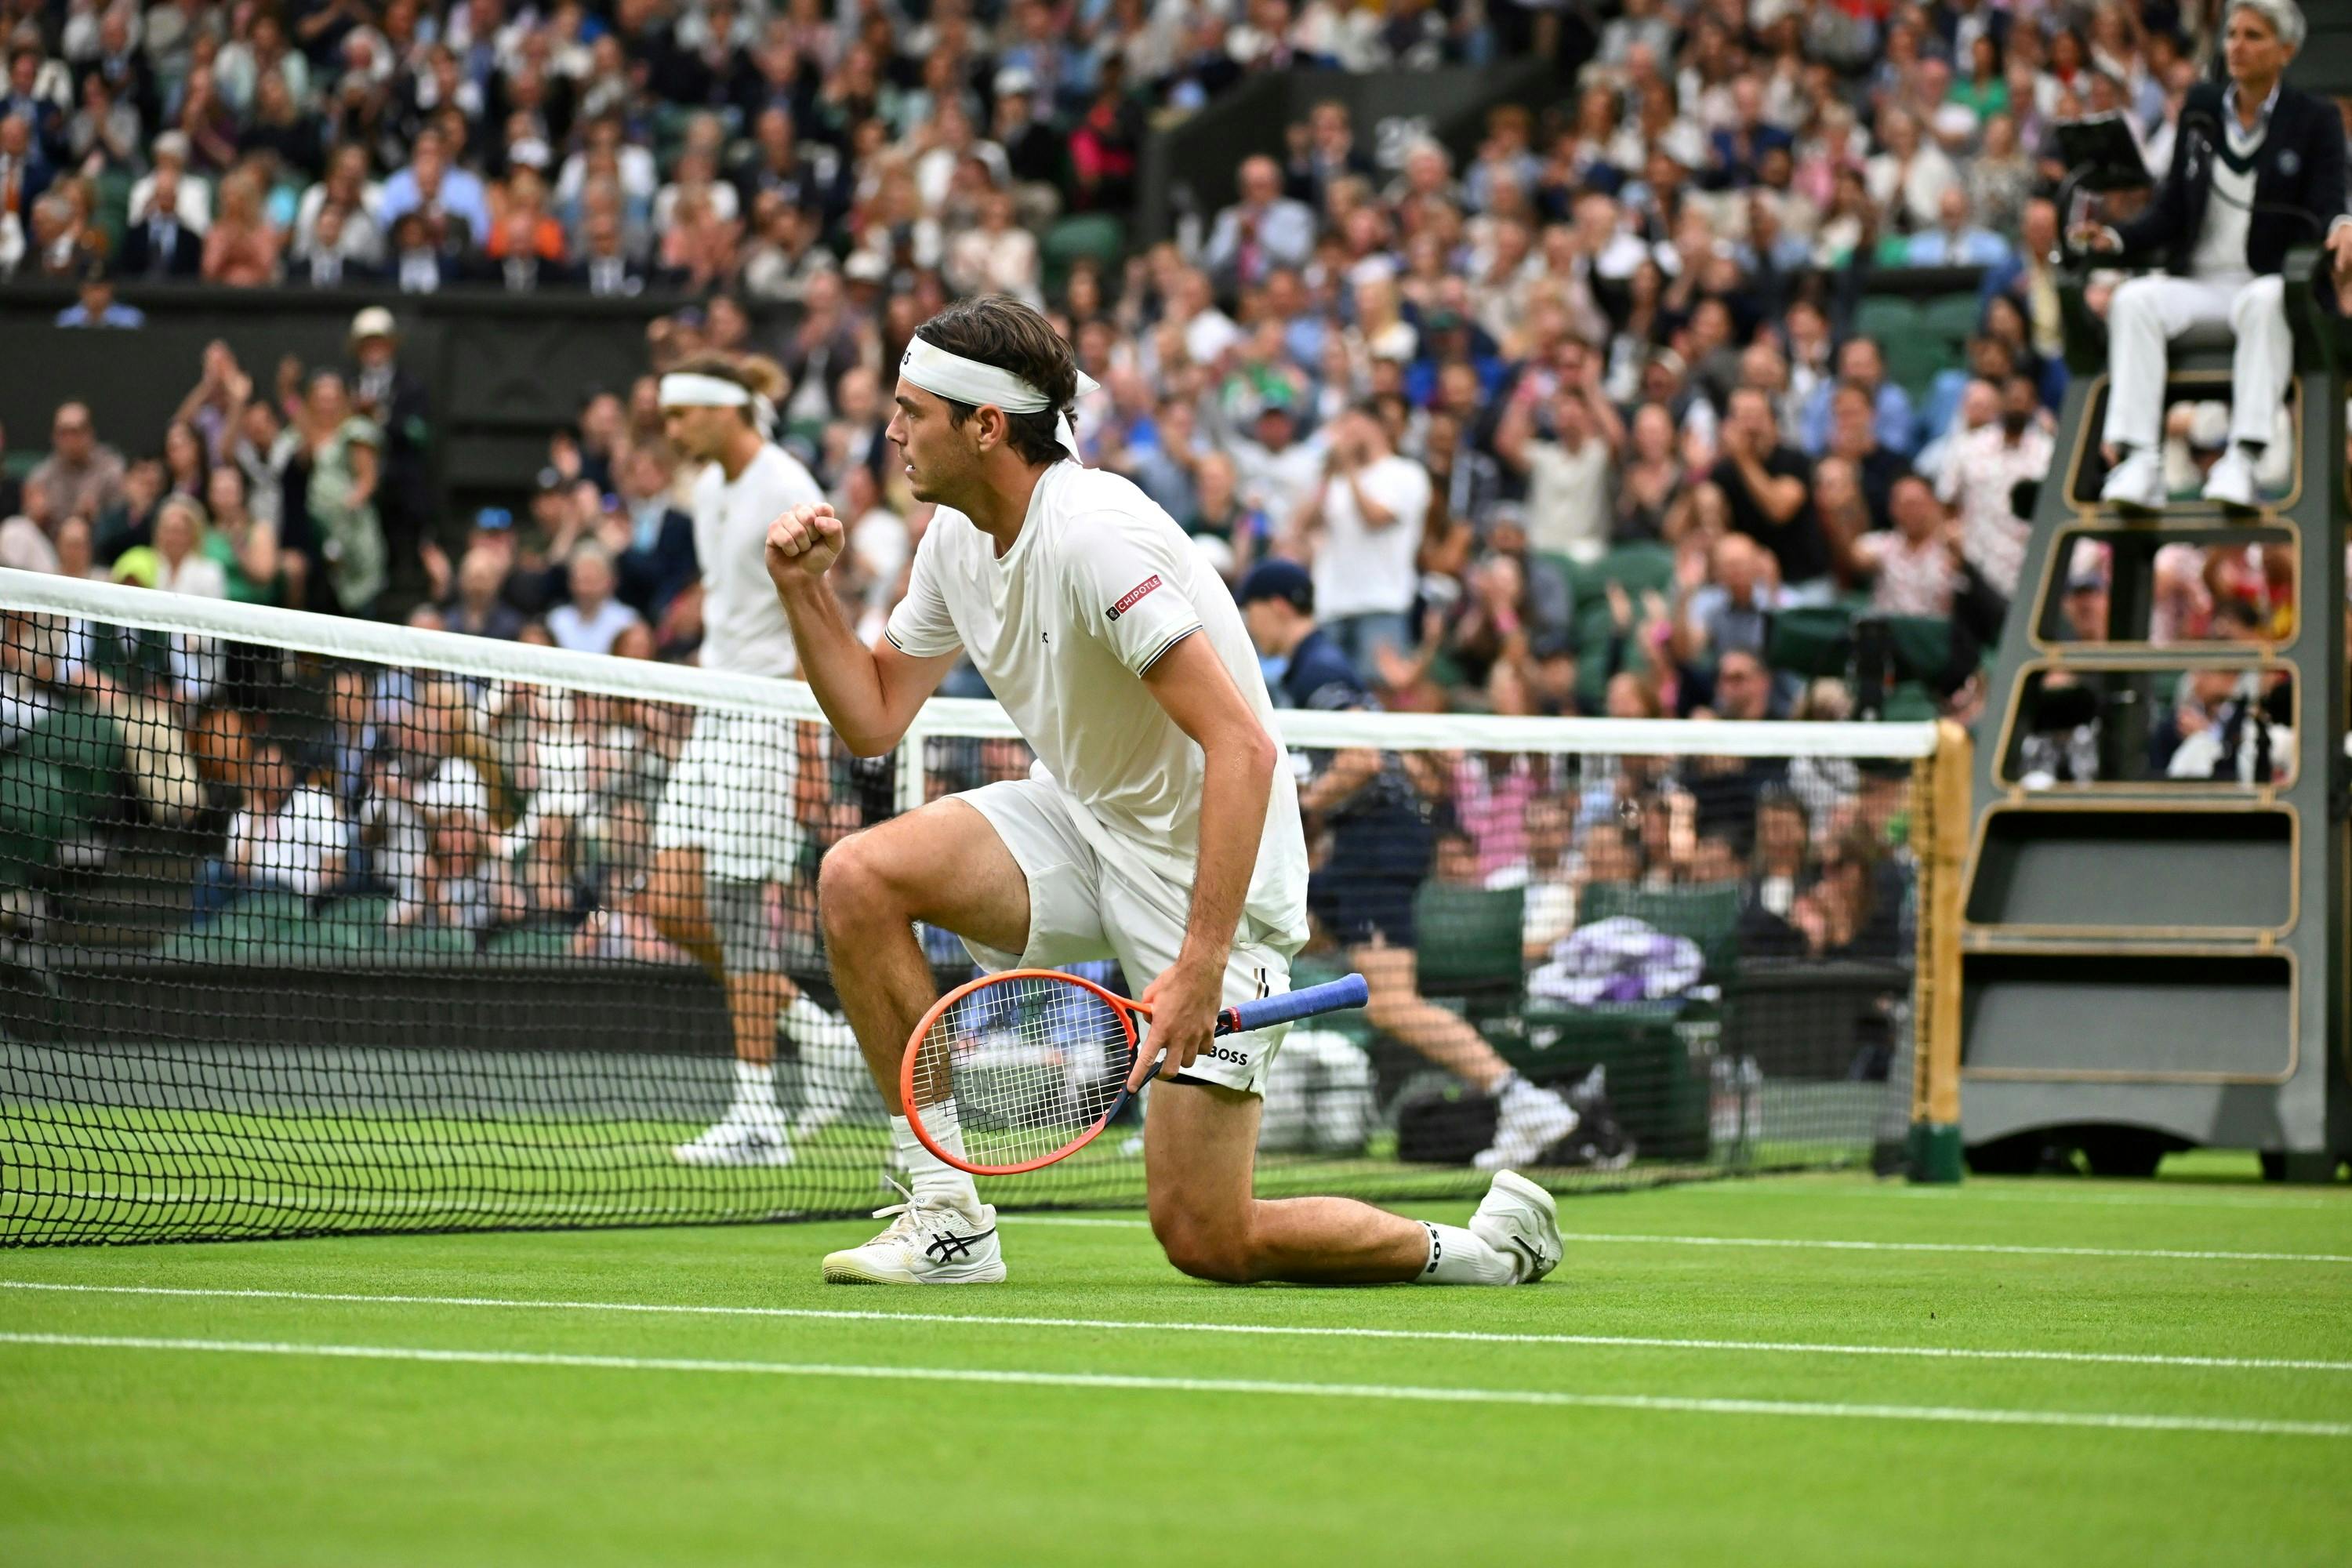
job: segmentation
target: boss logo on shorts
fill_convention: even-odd
[[[1240,1066],[1249,1066],[1251,1059],[1247,1054],[1223,1047],[1213,1045],[1205,1048],[1200,1055],[1203,1058]]]
[[[1136,586],[1106,611],[1108,619],[1114,622],[1143,598],[1162,585],[1162,578],[1155,574]]]

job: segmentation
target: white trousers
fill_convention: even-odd
[[[2103,439],[2109,444],[2146,449],[2161,446],[2168,344],[2186,338],[2217,342],[2224,333],[2235,340],[2230,438],[2234,442],[2267,443],[2273,439],[2292,371],[2292,338],[2284,305],[2283,277],[2239,275],[2205,279],[2143,275],[2122,283],[2113,295],[2108,314],[2110,343],[2110,394]]]

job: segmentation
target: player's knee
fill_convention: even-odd
[[[1245,1219],[1231,1223],[1216,1222],[1193,1211],[1152,1214],[1153,1229],[1170,1263],[1181,1272],[1194,1278],[1223,1283],[1244,1283],[1255,1279],[1255,1257]]]
[[[830,941],[891,919],[895,896],[867,833],[858,833],[843,839],[826,853],[820,866],[818,887],[819,915]]]

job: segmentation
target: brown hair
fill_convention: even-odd
[[[1007,296],[991,295],[958,301],[919,327],[916,334],[937,348],[1008,371],[1041,390],[1050,399],[1048,408],[1030,413],[1007,412],[1009,444],[1028,463],[1051,463],[1065,455],[1056,429],[1057,417],[1066,415],[1076,395],[1077,370],[1071,348],[1041,312]],[[960,427],[977,405],[946,398],[951,424]]]

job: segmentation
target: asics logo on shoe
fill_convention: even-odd
[[[992,1230],[971,1237],[942,1235],[933,1238],[925,1247],[926,1254],[940,1264],[970,1258],[974,1245],[994,1234]]]

